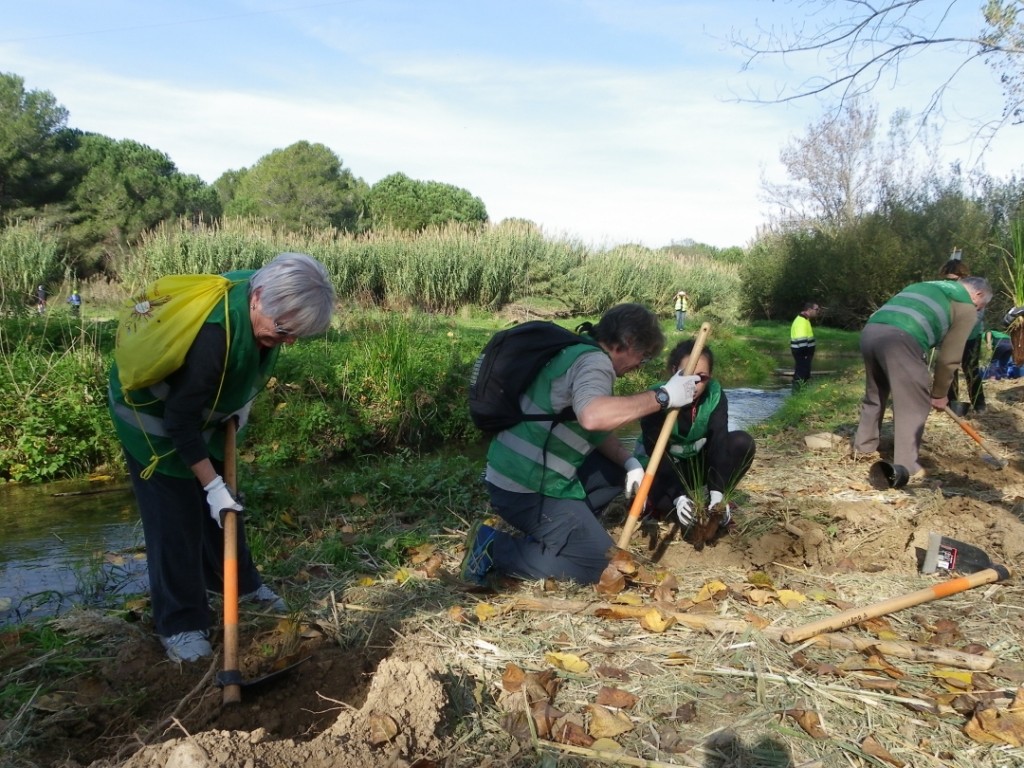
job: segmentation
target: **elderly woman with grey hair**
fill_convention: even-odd
[[[237,417],[241,436],[252,400],[272,375],[280,346],[327,330],[336,298],[328,271],[320,262],[302,253],[282,253],[259,270],[225,273],[230,285],[226,297],[209,312],[178,370],[144,390],[123,391],[115,361],[109,376],[109,404],[143,523],[154,624],[169,658],[175,661],[193,661],[213,655],[208,636],[212,618],[206,593],[222,591],[224,545],[219,513],[225,509],[243,510],[223,481],[223,451],[226,420]],[[286,611],[284,600],[264,584],[251,559],[240,522],[238,548],[239,594],[272,610]]]

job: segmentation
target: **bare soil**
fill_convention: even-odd
[[[251,682],[272,671],[271,660],[303,662],[266,683],[243,687],[241,705],[224,707],[214,681],[217,663],[177,665],[167,661],[155,638],[138,623],[95,627],[109,641],[108,654],[35,706],[33,732],[15,765],[109,768],[224,766],[329,768],[335,766],[536,765],[538,758],[515,757],[518,748],[491,754],[506,736],[489,732],[483,712],[491,706],[500,671],[473,663],[458,648],[459,615],[473,616],[482,597],[442,578],[418,595],[390,580],[325,600],[322,610],[294,625],[258,616],[244,616],[242,673]],[[663,546],[664,527],[639,533],[632,548],[638,560],[655,562],[694,592],[707,579],[761,570],[778,582],[810,583],[855,573],[873,588],[851,599],[864,605],[923,581],[917,566],[930,530],[975,545],[1015,571],[1024,565],[1024,460],[1019,449],[1024,422],[1024,382],[986,382],[989,410],[970,421],[1009,464],[1000,470],[973,439],[944,414],[934,413],[927,423],[922,460],[929,476],[900,490],[874,488],[868,480],[868,464],[850,459],[848,441],[855,424],[845,425],[833,447],[811,450],[798,430],[760,442],[754,468],[743,485],[737,531],[699,552],[678,538]],[[516,631],[542,645],[551,639],[543,615],[528,615]],[[459,535],[438,537],[446,571],[454,573],[462,553]],[[1000,630],[1022,639],[1021,611],[1013,607]],[[705,765],[798,765],[751,759]],[[473,636],[472,647],[501,646],[500,638]],[[807,765],[882,765],[846,759]],[[680,643],[694,644],[688,631],[678,626]],[[660,763],[698,764],[682,755]],[[759,706],[753,687],[742,706]],[[934,611],[963,603],[933,602]],[[787,620],[800,624],[805,617],[798,612]],[[506,659],[527,667],[530,659]],[[988,643],[988,636],[962,639]],[[939,759],[919,765],[952,764]],[[497,604],[502,595],[483,597]]]

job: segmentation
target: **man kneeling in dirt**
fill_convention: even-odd
[[[490,443],[485,478],[492,506],[502,519],[522,534],[515,536],[478,521],[469,532],[460,573],[461,579],[484,586],[492,573],[527,579],[571,579],[584,584],[597,582],[608,563],[608,552],[615,544],[596,516],[624,487],[629,497],[643,480],[644,469],[612,432],[618,427],[657,411],[689,405],[694,397],[697,376],[674,376],[660,389],[626,396],[613,396],[614,378],[633,370],[662,351],[665,337],[653,312],[638,304],[619,304],[606,312],[596,326],[587,323],[580,327],[596,344],[583,340],[562,350],[544,367],[520,399],[523,414],[550,414],[553,420],[523,421],[497,434]],[[571,406],[576,420],[557,421],[553,417]]]

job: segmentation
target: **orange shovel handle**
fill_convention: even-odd
[[[673,408],[667,414],[662,428],[648,462],[644,477],[635,495],[618,541],[617,546],[622,549],[627,547],[642,512],[657,470],[678,417],[678,408]],[[703,322],[695,339],[693,349],[683,370],[684,375],[692,375],[698,364],[700,356],[710,331],[710,324]]]
[[[229,509],[222,512],[224,544],[223,572],[224,650],[223,668],[226,678],[238,671],[239,621],[238,568],[237,542],[238,538],[238,516],[236,511]],[[225,482],[232,494],[237,494],[236,449],[236,424],[233,417],[227,423],[225,432],[224,455],[224,468]],[[228,683],[223,686],[222,704],[235,704],[241,702],[241,688],[239,684]]]

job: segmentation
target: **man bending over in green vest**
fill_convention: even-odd
[[[665,338],[655,314],[639,304],[620,304],[608,310],[595,327],[588,323],[581,327],[597,344],[582,342],[562,349],[541,371],[520,399],[523,414],[558,414],[571,406],[576,420],[526,420],[498,433],[492,440],[488,452],[485,479],[494,511],[521,534],[515,536],[477,521],[469,532],[460,574],[463,580],[484,586],[492,573],[527,579],[571,579],[583,584],[598,582],[614,543],[597,516],[623,488],[630,497],[643,480],[644,469],[615,436],[613,430],[648,414],[690,404],[694,396],[696,376],[673,376],[661,389],[625,396],[613,395],[614,379],[639,367],[662,350]]]
[[[881,425],[888,399],[891,394],[894,426],[894,463],[906,468],[912,481],[924,477],[925,473],[919,462],[919,453],[926,420],[932,408],[943,411],[948,404],[948,391],[953,374],[960,363],[966,341],[992,296],[992,289],[985,278],[968,276],[957,280],[930,281],[909,285],[872,314],[861,334],[860,345],[866,372],[866,384],[858,428],[852,444],[854,455],[874,458],[878,449]],[[932,380],[925,358],[928,351],[939,346]]]
[[[696,386],[694,402],[680,410],[666,449],[666,455],[657,468],[644,509],[660,518],[674,512],[687,535],[704,510],[721,510],[718,532],[710,539],[729,530],[735,505],[727,499],[753,464],[755,445],[751,435],[741,430],[729,431],[727,397],[719,382],[713,378],[714,357],[711,348],[704,346],[694,372],[702,380]],[[665,413],[653,413],[641,419],[642,437],[636,444],[635,453],[645,467],[654,449],[665,421]],[[685,369],[693,349],[694,340],[679,343],[669,354],[668,368],[670,373]]]

